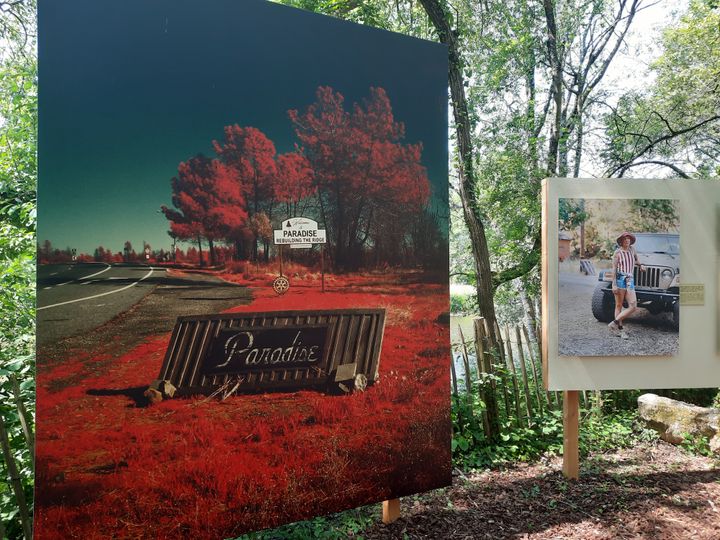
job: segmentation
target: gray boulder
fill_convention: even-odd
[[[686,436],[702,436],[708,438],[710,442],[710,447],[713,452],[720,452],[720,409],[699,407],[675,400],[653,394],[643,394],[638,399],[638,410],[640,418],[644,420],[648,426],[659,432],[662,439],[672,444],[680,444]]]

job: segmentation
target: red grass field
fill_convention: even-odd
[[[111,368],[93,369],[87,358],[71,357],[56,368],[43,367],[42,357],[38,361],[36,536],[40,538],[228,538],[246,532],[447,485],[450,481],[449,362],[449,328],[437,318],[448,310],[447,287],[428,283],[400,284],[400,276],[329,277],[327,293],[321,293],[319,280],[295,281],[288,294],[278,298],[269,287],[254,289],[254,302],[229,311],[261,311],[358,307],[385,308],[387,312],[379,381],[365,392],[347,396],[332,396],[312,391],[233,396],[223,401],[201,397],[167,400],[150,407],[138,407],[126,390],[146,386],[158,375],[170,334],[154,336],[112,362]]]

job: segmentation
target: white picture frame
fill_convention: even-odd
[[[720,223],[720,182],[707,180],[667,179],[572,179],[553,178],[542,181],[542,236],[543,242],[542,265],[542,344],[544,378],[548,390],[589,390],[691,388],[720,386],[720,352],[718,330],[720,323],[720,252]],[[682,305],[679,353],[673,356],[560,356],[559,352],[558,217],[559,201],[563,199],[670,199],[678,201],[682,236],[680,251],[681,283],[681,305],[683,284],[703,285],[705,302],[701,305]]]

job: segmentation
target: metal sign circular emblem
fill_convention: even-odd
[[[273,282],[273,288],[275,292],[279,295],[285,294],[289,288],[290,284],[287,278],[283,276],[278,276]]]

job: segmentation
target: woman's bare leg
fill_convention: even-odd
[[[622,323],[622,321],[636,311],[637,307],[637,301],[636,294],[634,290],[626,290],[626,296],[628,303],[628,307],[623,310],[616,316],[616,320]]]
[[[616,321],[623,308],[623,302],[625,291],[624,289],[617,289],[613,292],[615,299],[615,306],[614,317]]]

